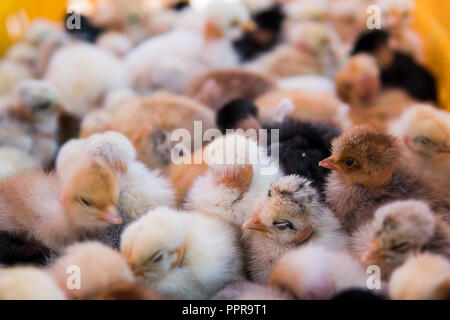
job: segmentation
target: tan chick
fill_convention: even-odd
[[[324,123],[342,129],[344,129],[352,125],[349,117],[350,107],[343,103],[333,95],[329,94],[320,94],[298,90],[291,89],[289,90],[275,90],[267,93],[257,98],[255,102],[258,108],[258,116],[261,123],[266,124],[271,124],[280,122],[286,118],[313,122]]]
[[[4,268],[0,268],[0,300],[65,300],[66,296],[50,273],[45,270],[34,267],[26,266],[15,266],[17,267]]]
[[[388,279],[394,270],[402,264],[410,256],[425,251],[445,256],[450,259],[450,227],[433,214],[429,207],[425,202],[414,200],[408,200],[404,201],[397,201],[380,207],[375,213],[374,221],[362,227],[353,235],[351,240],[353,253],[359,258],[364,265],[379,265],[383,278]]]
[[[450,223],[450,197],[448,193],[438,189],[426,179],[410,168],[404,159],[397,138],[381,133],[370,126],[356,126],[345,131],[332,141],[332,155],[318,164],[334,171],[328,176],[325,190],[327,203],[334,212],[348,233],[352,232],[372,219],[375,211],[379,206],[395,200],[413,199],[422,200],[428,203],[432,211],[441,216],[446,223]]]
[[[242,270],[242,264],[237,234],[231,226],[217,219],[193,212],[180,212],[164,207],[160,207],[149,212],[128,226],[122,235],[121,250],[137,278],[145,284],[147,288],[153,289],[163,295],[177,299],[208,299],[230,282],[243,279]]]
[[[262,75],[246,70],[229,68],[231,69],[215,69],[200,75],[191,81],[187,91],[187,96],[192,98],[215,110],[218,110],[230,101],[237,99],[245,99],[252,100],[269,91],[276,88],[276,84],[271,80]]]
[[[429,253],[424,253],[410,258],[400,267],[393,273],[389,283],[389,294],[391,299],[398,300],[450,300],[450,263],[448,259],[442,256]]]
[[[242,228],[250,230],[246,243],[249,253],[248,266],[252,280],[261,283],[266,282],[273,265],[280,255],[292,248],[310,243],[319,244],[331,249],[346,250],[349,246],[349,239],[339,222],[331,211],[322,204],[318,192],[311,186],[311,182],[305,178],[294,175],[290,175],[279,179],[271,184],[269,191],[258,203],[255,215],[249,220],[243,224]]]
[[[139,284],[126,282],[116,282],[105,288],[96,295],[92,300],[162,300],[162,298],[159,294],[152,290],[145,288],[145,286]]]
[[[405,152],[409,159],[417,166],[419,170],[424,171],[432,180],[437,182],[443,187],[450,191],[450,113],[444,110],[440,110],[430,105],[417,105],[407,110],[397,119],[390,123],[389,128],[390,133],[399,137],[405,148]]]
[[[114,174],[107,164],[98,160],[87,163],[79,168],[69,181],[64,183],[54,174],[46,174],[42,172],[25,172],[0,181],[0,227],[2,231],[19,233],[34,238],[49,248],[57,250],[63,246],[78,239],[88,233],[97,231],[107,227],[111,224],[120,224],[122,221],[115,207],[118,200],[119,188]]]
[[[359,262],[344,251],[334,251],[318,245],[309,244],[289,251],[278,260],[273,268],[268,281],[269,286],[273,286],[284,290],[294,295],[296,299],[307,300],[322,300],[329,299],[338,293],[344,290],[354,288],[366,288],[366,282],[367,276]]]
[[[66,248],[63,255],[57,259],[51,267],[50,270],[57,281],[60,287],[69,299],[90,299],[94,297],[104,289],[116,283],[124,282],[129,283],[134,283],[135,279],[125,260],[119,252],[103,245],[98,242],[83,242],[72,245]]]

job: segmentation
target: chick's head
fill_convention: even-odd
[[[116,176],[110,166],[101,160],[91,160],[86,164],[77,169],[73,175],[65,185],[60,199],[62,205],[77,223],[82,225],[99,226],[105,226],[109,223],[114,224],[121,224],[122,220],[116,208],[118,202],[119,192],[119,187]]]
[[[332,141],[332,156],[319,162],[319,166],[321,166],[338,172],[340,177],[348,184],[360,185],[366,187],[378,187],[391,182],[392,174],[401,159],[401,153],[397,139],[392,136],[381,133],[370,126],[364,125],[353,127],[345,131],[338,137]]]
[[[373,233],[372,240],[361,258],[362,262],[371,264],[375,264],[395,267],[401,264],[413,253],[419,252],[426,243],[430,240],[434,233],[435,228],[434,217],[428,205],[421,201],[409,200],[397,201],[386,205],[378,209],[375,214],[375,219],[373,223]]]
[[[432,157],[439,154],[450,153],[450,127],[443,122],[436,111],[427,107],[418,107],[409,122],[407,132],[404,138],[405,145],[413,152],[425,157]]]
[[[315,189],[311,186],[311,182],[305,178],[294,175],[290,175],[273,182],[266,196],[262,198],[256,210],[256,214],[249,220],[243,224],[242,228],[263,232],[270,238],[286,246],[295,246],[307,240],[313,232],[315,217],[319,213],[317,209],[319,205],[319,195]]]
[[[166,207],[159,207],[149,212],[128,226],[122,235],[121,242],[121,250],[136,277],[145,279],[147,281],[157,281],[166,275],[173,269],[181,266],[184,258],[184,241],[186,234],[186,220],[183,214]]]

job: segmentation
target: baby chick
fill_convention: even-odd
[[[343,251],[333,251],[318,245],[310,244],[287,252],[277,261],[270,275],[268,285],[283,289],[293,294],[297,299],[306,300],[320,300],[332,298],[335,294],[347,289],[354,288],[365,288],[367,275],[362,268],[359,262]]]
[[[235,99],[247,99],[251,100],[275,88],[276,84],[271,80],[257,73],[241,69],[232,69],[215,69],[207,72],[193,79],[190,83],[187,92],[188,96],[216,110],[217,110],[227,103]]]
[[[236,228],[240,229],[243,223],[249,219],[253,214],[256,201],[261,195],[267,192],[271,183],[283,175],[276,163],[272,162],[263,148],[259,147],[256,141],[238,133],[232,133],[215,139],[205,149],[204,158],[209,167],[207,172],[195,180],[187,196],[186,208],[219,217],[233,224]]]
[[[162,294],[177,299],[208,299],[229,282],[243,279],[242,272],[242,265],[236,233],[233,228],[217,219],[193,212],[180,212],[164,207],[160,207],[151,211],[128,226],[122,235],[121,250],[127,261],[137,277],[149,288],[153,289]]]
[[[443,110],[439,110],[430,105],[420,104],[407,109],[400,117],[389,124],[389,132],[394,135],[400,138],[403,143],[406,154],[411,161],[422,171],[434,181],[436,181],[442,186],[450,191],[450,113]]]
[[[97,242],[82,242],[70,246],[65,249],[64,254],[55,261],[50,269],[58,284],[69,299],[89,299],[94,297],[104,289],[111,285],[119,282],[134,283],[134,277],[126,262],[119,252],[103,245]],[[79,279],[75,278],[78,274]]]
[[[441,216],[445,222],[450,223],[449,209],[450,205],[450,195],[444,191],[439,190],[427,180],[414,172],[403,159],[398,141],[395,137],[381,133],[369,126],[356,126],[345,131],[332,141],[332,156],[319,162],[320,166],[333,170],[333,172],[328,176],[325,190],[327,203],[341,222],[347,232],[351,233],[359,227],[372,219],[375,210],[380,206],[393,200],[412,199],[422,200],[428,203],[433,212]]]
[[[35,267],[25,266],[20,267],[0,268],[0,300],[65,300],[66,298],[65,294],[58,286],[58,285],[49,272]]]
[[[293,300],[294,297],[289,293],[275,287],[266,286],[259,284],[246,281],[239,281],[228,285],[214,296],[211,300]]]
[[[275,142],[269,146],[269,153],[277,147],[279,156],[279,162],[281,167],[286,174],[296,174],[307,178],[311,180],[313,186],[322,193],[323,191],[326,177],[330,171],[327,169],[317,166],[317,162],[330,155],[330,148],[332,139],[338,136],[340,132],[335,128],[322,124],[288,119],[280,123],[265,127],[270,130],[279,130],[278,142]]]
[[[139,284],[134,283],[122,282],[112,284],[105,288],[92,299],[95,300],[160,300],[162,299],[159,294],[154,291],[150,290]]]
[[[349,116],[350,109],[348,105],[344,104],[332,94],[318,94],[316,93],[293,89],[289,90],[274,90],[259,97],[254,101],[258,107],[259,119],[262,123],[271,125],[282,121],[286,118],[303,121],[326,124],[340,129],[344,129],[352,125]]]
[[[380,207],[375,213],[374,221],[364,226],[353,235],[351,240],[353,252],[365,265],[378,265],[381,269],[382,276],[387,279],[395,269],[401,265],[410,255],[420,252],[427,251],[445,256],[450,259],[450,227],[433,214],[428,206],[425,202],[414,200],[406,200],[393,202]]]
[[[5,146],[0,146],[0,179],[16,174],[23,171],[37,169],[39,168],[39,163],[31,155],[27,153],[22,150],[16,148]]]
[[[393,273],[389,283],[389,294],[392,300],[446,300],[450,299],[450,263],[448,259],[439,255],[428,253],[424,253],[410,258],[400,267]]]
[[[117,203],[119,190],[115,176],[109,166],[99,160],[91,161],[80,167],[70,180],[64,183],[54,174],[46,174],[42,172],[25,172],[0,181],[0,230],[27,236],[38,241],[48,248],[56,250],[90,232],[94,232],[107,227],[110,223],[119,224],[121,220],[115,208]]]
[[[256,130],[257,133],[261,126],[257,119],[257,114],[258,110],[256,106],[250,101],[245,99],[237,99],[229,102],[219,109],[216,116],[216,121],[218,126],[221,131],[225,134],[227,130],[232,129],[232,130],[241,129],[245,131],[250,130]]]
[[[321,203],[319,194],[311,185],[311,181],[305,178],[294,175],[290,175],[281,178],[271,184],[268,194],[259,201],[255,215],[243,224],[241,228],[255,230],[248,235],[249,261],[249,267],[252,280],[261,283],[265,283],[272,267],[278,257],[288,250],[303,244],[312,242],[332,249],[343,250],[348,249],[348,237],[334,214]]]

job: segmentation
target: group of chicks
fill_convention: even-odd
[[[433,75],[423,66],[424,52],[420,37],[410,28],[414,2],[407,0],[288,0],[115,1],[82,2],[81,28],[66,30],[43,19],[31,23],[22,40],[11,47],[0,62],[0,279],[0,299],[346,299],[365,297],[375,299],[450,299],[450,113],[440,109]],[[367,6],[377,4],[382,10],[383,30],[365,31]],[[267,129],[268,139],[240,134],[248,129]],[[180,129],[200,144],[174,135]],[[216,139],[204,139],[212,129]]]

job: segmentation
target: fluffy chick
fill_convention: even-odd
[[[249,252],[249,269],[252,280],[261,283],[265,283],[269,275],[271,268],[279,256],[288,250],[306,243],[312,243],[338,250],[344,250],[348,248],[348,237],[334,214],[321,203],[319,193],[311,186],[311,182],[305,178],[294,175],[290,175],[281,178],[271,184],[268,194],[259,201],[255,214],[252,218],[243,224],[242,228],[252,230],[249,234],[247,245]]]
[[[374,221],[364,226],[352,236],[352,252],[366,265],[378,265],[384,278],[387,279],[395,269],[401,265],[410,255],[424,251],[428,251],[445,256],[450,259],[450,227],[433,214],[427,204],[421,201],[411,200],[404,201],[396,201],[381,207],[376,211]]]
[[[405,111],[400,117],[389,124],[389,132],[395,136],[399,137],[405,147],[405,151],[408,157],[420,170],[424,171],[432,180],[437,182],[446,189],[450,190],[450,114],[445,111],[436,109],[430,105],[417,105]]]
[[[65,300],[66,298],[64,293],[58,286],[58,285],[49,272],[35,267],[25,266],[20,267],[4,268],[0,268],[0,300]]]
[[[341,291],[352,288],[365,288],[367,276],[358,261],[351,257],[348,253],[341,251],[332,251],[322,246],[310,244],[287,252],[277,261],[270,275],[268,284],[285,290],[293,294],[297,299],[306,300],[320,300],[329,299]]]
[[[271,80],[257,73],[241,69],[215,69],[200,75],[192,80],[189,85],[187,92],[188,96],[216,110],[217,110],[230,101],[237,99],[245,99],[252,100],[261,95],[275,88],[276,84]]]
[[[118,251],[109,248],[97,242],[83,242],[72,245],[66,248],[63,255],[56,260],[50,269],[58,284],[69,299],[89,299],[94,297],[104,289],[113,284],[121,282],[132,283],[135,281],[133,274],[127,264],[125,260]],[[79,280],[74,279],[78,271]]]
[[[257,107],[250,101],[245,99],[237,99],[229,102],[219,109],[216,116],[216,121],[219,128],[224,134],[230,129],[232,130],[241,129],[245,131],[250,130],[256,130],[256,134],[261,127],[261,126],[257,119],[257,115],[258,111]]]
[[[325,190],[327,203],[334,212],[343,225],[347,232],[351,233],[360,226],[371,220],[377,207],[394,200],[411,199],[423,200],[429,204],[433,212],[441,216],[445,222],[450,223],[449,209],[450,205],[450,198],[449,194],[436,188],[433,184],[410,169],[409,165],[404,161],[398,141],[395,137],[381,133],[369,126],[356,126],[345,131],[332,141],[332,156],[319,162],[320,166],[333,170],[333,172],[328,176]]]
[[[0,179],[19,173],[23,171],[37,169],[39,168],[39,163],[29,154],[19,149],[5,146],[0,146]]]
[[[135,274],[146,286],[170,297],[177,299],[208,299],[229,282],[243,279],[242,272],[242,265],[237,237],[233,228],[217,219],[193,212],[185,213],[175,211],[165,207],[160,207],[151,211],[127,227],[122,236],[121,250]]]
[[[187,196],[186,208],[216,216],[230,222],[238,228],[253,215],[256,200],[263,194],[267,192],[271,183],[283,175],[279,167],[271,161],[264,149],[258,146],[256,141],[238,133],[234,133],[217,138],[206,147],[204,157],[209,167],[208,171],[194,182]]]
[[[108,91],[128,86],[128,79],[125,68],[123,67],[122,62],[110,53],[94,46],[83,43],[78,43],[65,46],[55,52],[50,61],[46,72],[44,78],[53,84],[60,94],[62,107],[69,113],[81,118],[99,105],[102,98]]]
[[[287,174],[296,174],[307,178],[311,180],[313,185],[322,193],[324,188],[325,179],[330,170],[317,166],[317,162],[330,155],[331,140],[339,135],[339,130],[324,124],[307,122],[294,120],[286,120],[281,123],[270,126],[265,128],[272,130],[279,129],[279,135],[278,140],[271,143],[269,153],[276,152],[279,154],[279,163],[283,170]]]
[[[154,291],[150,290],[139,284],[134,283],[122,282],[112,284],[105,288],[92,299],[97,300],[160,300],[162,299],[159,294]]]
[[[344,129],[352,125],[349,116],[350,109],[348,105],[344,104],[332,94],[320,94],[293,89],[291,90],[275,90],[261,96],[254,101],[258,108],[259,118],[262,123],[267,124],[271,124],[283,121],[286,118],[303,121],[312,122],[323,123],[340,129]]]
[[[279,289],[274,287],[270,287],[259,284],[246,281],[239,281],[228,285],[214,296],[211,300],[293,300],[293,296],[290,294]]]
[[[409,259],[400,267],[394,272],[389,283],[389,294],[391,299],[398,300],[446,300],[450,299],[450,264],[449,260],[439,255],[428,253],[423,253]]]
[[[114,174],[107,165],[99,161],[91,161],[80,168],[69,181],[63,184],[56,175],[39,172],[22,173],[0,181],[0,230],[32,238],[42,243],[46,247],[57,250],[63,246],[82,237],[89,232],[93,232],[106,227],[111,223],[115,224],[122,223],[115,207],[117,203],[119,190]]]

